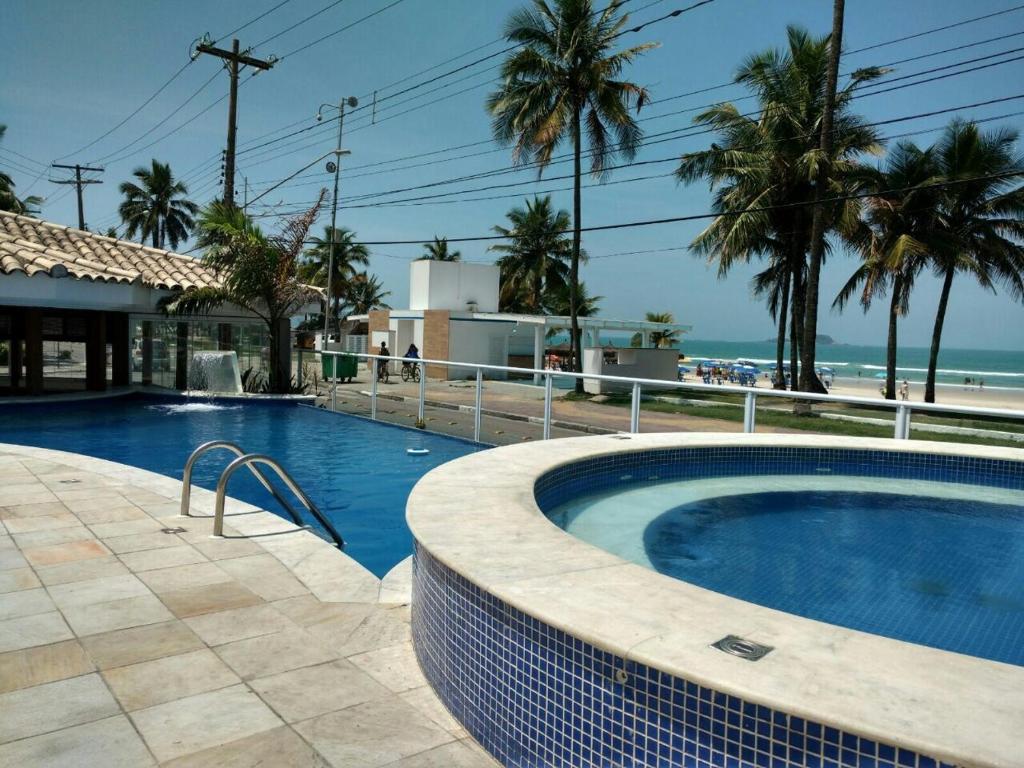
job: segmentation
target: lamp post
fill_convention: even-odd
[[[322,120],[325,108],[338,110],[338,128],[337,143],[335,152],[337,156],[335,162],[327,164],[327,170],[334,172],[334,177],[330,234],[328,271],[326,283],[324,328],[322,342],[322,348],[326,350],[330,325],[332,302],[332,282],[335,251],[337,238],[336,233],[336,215],[337,215],[341,149],[345,107],[355,108],[359,105],[356,97],[348,97],[340,101],[337,106],[329,104],[322,104],[319,108],[317,114],[317,121]]]

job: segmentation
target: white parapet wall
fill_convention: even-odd
[[[586,347],[583,351],[583,373],[671,381],[676,381],[678,374],[678,349],[641,348],[625,348],[616,350],[614,361],[605,362],[605,350],[600,347]],[[606,394],[612,392],[630,391],[631,387],[628,383],[622,383],[585,379],[584,384],[585,391],[590,394]]]
[[[447,262],[431,260],[417,260],[410,264],[410,310],[439,310],[485,312],[497,312],[500,270],[495,265],[464,262]]]

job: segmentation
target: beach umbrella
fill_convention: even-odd
[[[829,367],[824,367],[819,368],[819,372],[823,373],[832,374],[834,373],[834,369],[833,369]]]
[[[691,372],[691,370],[688,366],[680,365],[679,364],[678,369],[680,372],[687,373]]]
[[[879,372],[874,375],[874,378],[879,379],[884,379],[887,377],[887,373],[883,371],[884,372]]]

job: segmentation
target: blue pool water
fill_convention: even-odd
[[[190,402],[169,398],[135,396],[88,402],[0,408],[0,441],[71,451],[128,464],[180,479],[184,463],[194,447],[208,440],[221,439],[237,442],[247,452],[265,453],[279,460],[346,539],[346,552],[380,577],[412,552],[412,537],[405,523],[405,502],[415,482],[431,468],[481,448],[469,442],[373,422],[292,403],[265,401],[240,404],[236,401]],[[280,508],[248,471],[234,474],[227,494],[272,511]],[[193,483],[213,490],[222,469],[233,456],[225,451],[214,451],[202,458],[194,468]],[[429,455],[408,456],[406,448],[428,448]]]
[[[1021,491],[950,483],[877,478],[797,477],[723,477],[702,480],[627,484],[621,488],[576,499],[549,511],[550,518],[574,535],[662,573],[731,596],[809,618],[898,639],[1024,666],[1024,509]]]

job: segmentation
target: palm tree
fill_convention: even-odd
[[[171,249],[176,249],[179,243],[187,240],[195,224],[193,217],[199,212],[199,206],[184,197],[189,192],[184,182],[175,180],[169,165],[160,163],[153,158],[151,168],[139,167],[132,172],[139,184],[128,181],[122,183],[119,188],[125,199],[119,207],[119,213],[126,227],[125,237],[132,238],[139,237],[142,243],[150,239],[154,248],[164,248],[169,242]]]
[[[501,271],[501,306],[503,311],[527,312],[539,315],[543,310],[545,289],[566,284],[571,256],[571,241],[562,234],[569,229],[569,213],[564,210],[553,211],[551,196],[535,196],[532,201],[526,200],[526,208],[515,207],[506,214],[512,227],[494,226],[494,232],[507,238],[509,242],[491,246],[490,250],[505,254],[496,261]]]
[[[691,249],[718,264],[719,277],[725,277],[734,265],[766,257],[770,266],[755,279],[754,292],[769,297],[769,307],[777,321],[777,371],[783,371],[787,321],[790,334],[791,380],[796,387],[799,343],[803,333],[804,289],[812,216],[805,204],[813,202],[816,168],[820,158],[819,139],[828,61],[828,36],[816,38],[797,26],[787,28],[787,49],[763,51],[748,58],[740,67],[733,81],[749,88],[758,101],[757,115],[747,116],[732,103],[718,104],[695,117],[695,122],[717,130],[722,138],[707,150],[682,156],[676,178],[687,183],[705,179],[714,190],[713,209],[720,215],[692,241]],[[843,192],[861,154],[880,151],[877,134],[848,109],[855,88],[885,73],[880,67],[856,70],[836,96],[830,193]],[[858,208],[855,200],[833,205],[827,213],[827,230],[856,215]],[[778,373],[775,386],[784,387],[784,377]]]
[[[915,280],[927,264],[937,226],[936,221],[940,192],[934,185],[939,173],[933,149],[922,150],[911,142],[899,142],[887,155],[885,168],[864,168],[861,188],[873,195],[862,200],[865,218],[844,235],[848,242],[861,254],[863,261],[841,290],[833,305],[840,309],[857,294],[865,312],[869,309],[873,299],[889,293],[885,397],[891,400],[896,398],[897,327],[899,318],[906,316]]]
[[[975,124],[957,119],[950,124],[934,148],[940,174],[947,184],[942,191],[939,216],[941,224],[933,252],[933,267],[942,284],[932,335],[924,401],[934,403],[936,371],[944,322],[953,281],[958,273],[970,274],[981,286],[994,291],[997,284],[1003,285],[1014,299],[1024,298],[1024,249],[1019,243],[1024,237],[1024,187],[1018,183],[1024,171],[1024,157],[1016,149],[1018,131],[1002,128],[985,134]]]
[[[352,277],[347,298],[353,314],[365,314],[375,309],[390,309],[389,305],[384,303],[384,299],[390,295],[390,291],[384,291],[380,279],[375,275],[369,275],[364,271]]]
[[[438,238],[436,235],[432,243],[425,244],[424,248],[425,252],[419,260],[428,260],[454,262],[462,260],[460,251],[449,251],[447,238]]]
[[[330,278],[333,307],[333,317],[338,321],[340,308],[350,288],[351,280],[356,274],[356,265],[367,265],[369,261],[369,252],[366,246],[355,242],[356,233],[346,228],[342,227],[334,229],[333,273]],[[299,270],[299,277],[313,285],[326,288],[331,260],[331,245],[332,231],[330,226],[325,226],[323,238],[314,237],[310,241],[314,244],[305,251]]]
[[[18,214],[37,214],[43,202],[42,198],[35,196],[30,196],[20,200],[15,193],[15,183],[9,175],[0,171],[0,210],[12,212]],[[6,132],[6,125],[0,124],[0,141]]]
[[[281,233],[275,236],[266,235],[239,208],[216,200],[204,212],[199,223],[200,245],[205,248],[203,262],[218,273],[221,287],[192,287],[166,298],[160,305],[170,315],[189,315],[204,314],[224,304],[231,304],[252,312],[266,322],[269,338],[269,356],[268,387],[270,392],[278,393],[288,391],[290,374],[281,353],[281,335],[290,332],[288,320],[304,306],[321,298],[321,294],[298,278],[299,261],[308,232],[319,212],[324,197],[324,193],[309,211],[286,220]]]
[[[625,0],[610,0],[604,11],[595,11],[592,0],[533,0],[532,5],[515,12],[508,21],[505,37],[518,48],[502,64],[503,86],[488,98],[494,135],[501,144],[514,144],[514,159],[518,162],[534,162],[540,172],[548,165],[557,146],[567,138],[573,146],[573,229],[569,281],[570,346],[577,373],[581,370],[581,357],[575,353],[580,341],[578,318],[581,301],[579,270],[581,255],[581,172],[583,135],[586,130],[592,174],[601,175],[610,159],[618,154],[632,160],[643,134],[629,110],[634,104],[639,111],[648,95],[644,88],[619,78],[626,66],[654,44],[639,45],[613,53],[613,48],[629,17],[619,12]],[[576,391],[582,393],[582,380],[576,380]]]
[[[658,348],[666,347],[670,347],[679,340],[679,331],[667,329],[651,332],[650,339],[653,345]],[[669,325],[675,324],[675,319],[673,313],[669,312],[647,312],[645,318],[647,322]]]

